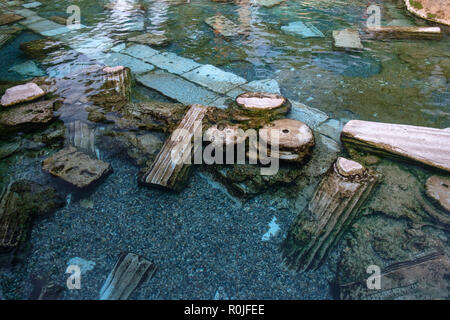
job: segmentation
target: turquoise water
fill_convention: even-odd
[[[3,271],[0,287],[7,298],[25,299],[31,290],[30,276],[40,272],[60,284],[65,284],[67,261],[76,256],[97,263],[83,278],[83,290],[65,291],[65,299],[96,299],[100,288],[120,252],[135,252],[151,259],[158,267],[158,271],[150,281],[142,284],[131,297],[138,299],[335,299],[332,290],[342,251],[348,248],[344,242],[340,243],[320,269],[306,273],[296,273],[286,269],[281,260],[279,246],[292,222],[314,189],[314,178],[305,189],[275,185],[262,194],[245,201],[232,195],[204,169],[196,170],[187,188],[180,194],[140,187],[137,182],[139,167],[125,155],[128,151],[98,143],[93,150],[99,158],[111,164],[115,172],[93,190],[81,192],[59,185],[57,180],[41,172],[41,161],[54,152],[54,147],[39,151],[28,150],[3,159],[0,167],[2,182],[23,178],[58,187],[66,197],[66,206],[49,218],[36,221],[31,234],[29,256],[16,267]],[[171,43],[159,50],[172,52],[201,64],[210,64],[249,80],[277,79],[282,95],[318,109],[341,122],[357,119],[445,128],[450,126],[450,96],[449,83],[450,39],[447,32],[441,41],[364,41],[365,49],[361,54],[332,51],[332,30],[364,27],[368,2],[363,0],[339,1],[285,1],[271,8],[264,8],[246,0],[221,3],[208,0],[189,0],[145,1],[117,0],[112,10],[103,7],[111,1],[76,1],[81,10],[81,22],[86,28],[65,34],[60,39],[70,46],[33,62],[58,84],[58,94],[67,98],[74,89],[97,90],[89,77],[77,76],[73,72],[96,64],[104,53],[132,36],[145,32],[166,36]],[[19,48],[20,44],[43,37],[26,30],[0,49],[0,80],[2,85],[31,78],[8,70],[12,67],[30,60]],[[65,124],[81,120],[96,134],[109,130],[111,126],[88,122],[84,104],[66,103],[58,112]],[[407,172],[415,177],[414,182],[405,182],[409,196],[434,170],[383,160],[387,172]],[[427,25],[390,1],[372,1],[382,7],[382,25],[397,19],[412,25]],[[237,24],[244,34],[227,39],[204,23],[204,19],[220,13]],[[310,23],[324,34],[324,38],[306,38],[284,33],[280,28],[296,21]],[[42,17],[68,17],[66,10],[72,1],[41,1],[44,5],[34,10]],[[173,101],[160,93],[135,83],[132,101]],[[280,231],[268,241],[262,241],[272,221],[277,221]],[[448,250],[447,232],[438,234]],[[399,202],[398,211],[402,212],[410,203]],[[93,204],[91,208],[81,204],[83,200]],[[161,141],[167,136],[159,134]]]

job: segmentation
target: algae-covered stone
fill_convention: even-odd
[[[56,209],[64,205],[64,201],[60,195],[51,187],[47,186],[43,186],[35,182],[24,180],[18,180],[8,185],[0,194],[0,251],[7,251],[11,249],[16,248],[25,242],[30,225],[33,218],[47,214]]]
[[[1,97],[1,103],[3,107],[14,105],[20,103],[34,100],[45,95],[45,93],[39,86],[31,82],[26,84],[22,85],[15,86],[6,90],[5,94]]]
[[[107,163],[100,160],[94,159],[72,147],[69,147],[58,152],[43,161],[42,165],[42,169],[47,172],[62,179],[75,187],[82,188],[86,187],[100,180],[112,172],[112,167]]]
[[[11,24],[21,20],[25,18],[24,17],[16,14],[10,13],[0,13],[0,26],[3,25]]]

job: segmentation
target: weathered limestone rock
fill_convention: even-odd
[[[205,18],[205,23],[211,27],[215,32],[225,37],[235,37],[242,33],[238,25],[237,25],[232,21],[220,14],[213,16],[206,19]]]
[[[19,180],[9,184],[0,194],[0,252],[5,252],[10,250],[16,248],[26,241],[27,233],[33,218],[47,214],[64,205],[64,201],[53,188],[47,186],[43,186],[34,182],[26,180]]]
[[[448,130],[406,125],[390,124],[356,120],[350,120],[344,127],[341,134],[341,138],[347,147],[393,156],[397,158],[414,161],[441,169],[446,171],[450,171],[450,131]]]
[[[440,23],[445,25],[450,26],[450,6],[448,0],[404,0],[408,11],[424,19]]]
[[[42,169],[46,172],[58,177],[72,185],[81,188],[87,187],[103,178],[112,172],[112,167],[107,163],[90,157],[86,154],[79,152],[75,147],[69,147],[58,152],[43,161],[42,165]]]
[[[3,25],[11,24],[21,20],[25,18],[25,17],[16,14],[10,13],[0,13],[0,26]]]
[[[156,270],[156,266],[151,262],[136,254],[132,253],[122,254],[119,258],[100,291],[100,300],[126,300],[139,284],[146,280],[151,278]]]
[[[377,183],[378,175],[366,169],[361,169],[362,165],[347,159],[339,158],[330,169],[327,174],[318,185],[307,207],[299,214],[290,228],[288,235],[283,244],[283,253],[286,263],[292,268],[303,271],[319,267],[329,252],[341,238],[347,227],[351,225],[357,215],[359,209]]]
[[[450,177],[439,176],[433,175],[426,180],[425,187],[426,195],[441,206],[445,210],[450,213]]]
[[[434,253],[411,260],[403,261],[392,265],[383,270],[380,278],[381,286],[380,290],[368,289],[367,284],[367,278],[357,282],[342,284],[339,286],[340,298],[344,300],[415,300],[448,299],[448,287],[449,283],[448,276],[450,272],[450,260],[445,254],[439,253]]]
[[[12,87],[6,90],[5,94],[1,97],[1,103],[3,107],[14,105],[20,103],[34,100],[40,97],[45,95],[45,93],[39,86],[31,82],[26,84]]]
[[[249,127],[258,128],[271,121],[284,116],[290,112],[291,104],[286,98],[280,95],[260,92],[248,92],[238,95],[234,103],[230,106],[229,111],[232,118],[236,121],[248,124]]]
[[[288,34],[296,36],[300,36],[302,38],[316,38],[318,37],[323,38],[324,34],[318,29],[316,27],[309,23],[304,23],[301,21],[290,22],[287,26],[283,26],[282,25],[281,30]]]
[[[332,34],[334,42],[334,49],[339,50],[358,51],[363,50],[363,45],[362,45],[358,30],[348,29],[341,30],[333,30]]]
[[[176,191],[180,191],[187,182],[190,170],[191,157],[195,154],[196,148],[198,144],[192,142],[194,135],[202,135],[201,129],[203,119],[210,108],[199,105],[192,105],[186,113],[178,127],[166,141],[149,170],[141,177],[140,182],[145,185],[161,186]]]
[[[166,46],[170,43],[169,39],[164,35],[153,34],[149,33],[144,33],[146,34],[141,34],[137,36],[129,38],[128,41],[133,42],[134,42],[146,45],[153,46],[161,47]]]
[[[381,26],[377,27],[370,27],[363,30],[368,34],[364,36],[367,39],[375,39],[379,40],[390,39],[423,39],[438,40],[442,38],[442,33],[440,27],[413,27],[391,26]]]
[[[0,112],[0,131],[4,133],[7,132],[27,131],[35,129],[35,128],[44,126],[50,123],[55,118],[53,113],[55,100],[49,100],[47,101],[31,102]]]
[[[300,121],[289,119],[281,119],[269,123],[259,130],[259,136],[263,143],[267,145],[268,150],[267,154],[272,157],[276,157],[282,160],[294,162],[302,162],[309,157],[315,144],[313,132],[307,125]]]

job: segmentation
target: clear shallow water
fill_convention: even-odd
[[[147,11],[135,10],[133,6],[138,1],[120,1],[114,10],[103,10],[106,1],[80,1],[82,22],[87,28],[67,35],[73,43],[89,42],[82,51],[90,57],[70,49],[48,56],[41,64],[51,77],[58,77],[82,66],[95,65],[95,53],[122,42],[118,39],[144,31],[167,35],[171,42],[165,49],[204,64],[211,64],[239,75],[249,80],[272,78],[277,80],[285,96],[319,109],[333,117],[345,120],[357,118],[444,128],[450,126],[450,105],[448,71],[450,41],[447,35],[440,41],[418,41],[364,42],[367,50],[360,54],[339,53],[332,50],[331,31],[346,27],[363,25],[367,1],[288,1],[272,8],[260,8],[246,1],[231,3],[217,3],[210,1],[140,1]],[[133,298],[238,298],[242,299],[261,298],[290,299],[331,298],[330,285],[335,273],[333,263],[340,249],[336,249],[329,262],[317,271],[301,275],[284,270],[280,259],[279,244],[298,211],[284,198],[267,194],[241,204],[201,172],[196,172],[188,188],[179,195],[137,187],[136,179],[138,168],[116,156],[104,153],[101,158],[113,165],[114,173],[94,191],[73,196],[73,201],[49,219],[37,222],[31,236],[32,252],[26,263],[5,274],[4,286],[15,290],[9,297],[25,297],[29,289],[28,276],[33,273],[44,271],[60,282],[64,282],[66,262],[76,256],[96,262],[94,270],[86,275],[86,290],[67,293],[66,298],[97,298],[97,293],[120,251],[138,252],[155,262],[159,269],[154,278],[135,293]],[[11,43],[0,49],[0,54],[8,58],[1,60],[0,80],[17,80],[22,78],[4,70],[28,60],[19,50],[20,43],[41,37],[25,31]],[[31,159],[25,158],[5,168],[6,177],[22,177],[49,183],[55,183],[40,171],[40,163],[47,153]],[[216,33],[202,21],[219,12],[241,26],[249,35],[226,40]],[[297,20],[311,23],[325,34],[325,38],[305,39],[283,33],[280,27]],[[388,2],[378,2],[383,8],[383,23],[404,18],[413,24],[421,23]],[[71,1],[41,2],[45,4],[36,11],[43,17],[68,16],[64,12]],[[86,115],[80,106],[66,106],[63,113],[63,121],[86,120]],[[162,95],[137,86],[132,100],[166,100]],[[282,230],[269,242],[260,241],[275,216]],[[89,88],[89,79],[60,80],[62,96],[75,84]],[[87,209],[80,206],[79,198],[93,201],[94,209]]]

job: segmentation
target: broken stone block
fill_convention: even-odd
[[[26,241],[29,229],[33,218],[45,215],[63,206],[65,202],[61,196],[52,187],[44,186],[32,181],[24,180],[19,180],[9,184],[4,190],[0,190],[0,252],[3,253],[18,247]]]
[[[50,123],[55,118],[53,113],[55,100],[48,101],[32,102],[8,109],[0,113],[0,131],[2,134],[7,133],[21,131],[30,131],[37,128],[42,127]]]
[[[232,73],[224,71],[211,65],[202,65],[202,66],[184,74],[182,76],[187,79],[193,82],[201,85],[215,92],[221,93],[223,94],[247,82],[246,80]]]
[[[2,25],[6,25],[11,24],[24,19],[25,17],[16,14],[10,13],[4,13],[0,14],[0,26]]]
[[[320,38],[324,37],[324,35],[321,31],[311,24],[309,23],[304,23],[301,21],[290,22],[287,26],[283,26],[282,25],[281,30],[288,34],[296,36],[300,36],[302,38],[313,38],[320,37]]]
[[[112,167],[107,163],[100,160],[94,159],[72,147],[68,147],[54,154],[42,162],[42,169],[46,172],[58,177],[72,185],[79,188],[84,188],[96,182],[110,174],[112,171]]]
[[[20,103],[34,100],[45,95],[45,93],[39,86],[31,82],[26,84],[12,87],[6,90],[5,94],[1,97],[1,103],[3,107],[14,105]]]
[[[148,88],[155,90],[166,96],[179,102],[187,105],[195,103],[200,103],[203,105],[207,105],[211,102],[218,99],[219,95],[213,92],[180,77],[160,70],[157,71],[136,76],[136,81]]]
[[[205,23],[211,27],[215,32],[225,37],[234,37],[238,36],[241,32],[241,31],[238,25],[237,25],[232,21],[220,14],[213,16],[206,19],[205,18]]]
[[[408,11],[421,18],[435,22],[450,26],[450,12],[449,5],[448,1],[436,0],[404,0]]]
[[[281,160],[292,162],[303,162],[310,156],[315,145],[314,135],[311,129],[307,125],[302,122],[290,119],[281,119],[269,123],[259,130],[259,136],[262,141],[267,144],[268,152],[267,152],[269,156],[278,158]],[[277,144],[274,150],[271,149]]]
[[[355,120],[350,120],[344,127],[341,134],[341,139],[347,148],[353,148],[365,151],[391,156],[395,158],[417,162],[447,171],[450,171],[450,130],[432,128],[415,126],[383,123]]]
[[[390,40],[388,39],[419,39],[440,40],[443,35],[439,27],[413,27],[391,26],[381,26],[377,27],[369,27],[364,30],[367,34],[364,39]]]
[[[186,113],[178,127],[166,141],[157,156],[155,160],[147,172],[140,178],[140,182],[144,185],[158,186],[167,188],[176,191],[181,191],[186,184],[189,176],[191,165],[191,158],[195,153],[199,143],[192,143],[193,135],[198,135],[202,136],[202,123],[203,119],[210,108],[200,105],[192,105]]]
[[[283,244],[283,255],[288,266],[300,271],[304,271],[318,268],[327,256],[331,249],[337,244],[349,225],[353,223],[360,207],[368,197],[378,180],[378,175],[370,171],[355,161],[339,157],[317,187],[308,205],[297,217],[291,226],[288,235]]]
[[[450,272],[450,260],[445,254],[439,253],[432,253],[427,255],[410,260],[400,262],[389,266],[383,270],[379,278],[380,286],[379,290],[369,289],[367,283],[367,278],[361,280],[356,282],[343,284],[339,285],[339,289],[340,299],[345,300],[413,300],[448,299],[448,275]]]
[[[435,202],[440,205],[441,208],[450,213],[450,178],[448,177],[433,175],[426,180],[425,187],[426,195]]]
[[[146,34],[141,34],[137,36],[129,38],[128,41],[142,44],[152,46],[162,47],[168,45],[170,41],[169,40],[165,35],[161,35],[148,33],[144,33]]]
[[[35,77],[40,77],[45,75],[45,73],[34,61],[30,60],[23,63],[15,65],[8,70],[9,71],[15,72],[20,75],[23,76],[30,78]]]
[[[333,30],[332,34],[334,42],[334,48],[337,50],[345,50],[354,51],[352,50],[358,51],[363,50],[363,45],[362,45],[358,30],[346,29],[341,30]]]
[[[100,300],[126,300],[141,282],[151,278],[156,270],[156,266],[151,262],[136,254],[132,253],[122,254],[119,258],[100,291]]]
[[[205,141],[209,141],[215,145],[221,144],[225,146],[240,144],[244,143],[247,139],[248,135],[247,137],[242,129],[241,131],[238,125],[213,125],[207,129],[204,135]]]
[[[41,59],[45,58],[48,54],[57,50],[63,47],[63,43],[53,39],[45,38],[22,43],[19,48],[30,57],[34,59]]]

